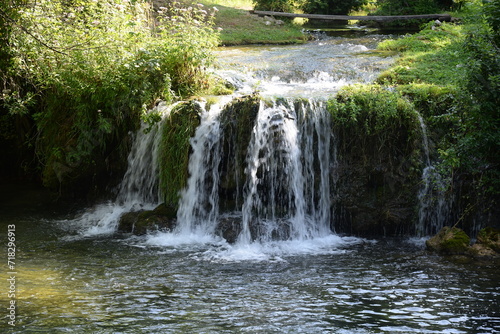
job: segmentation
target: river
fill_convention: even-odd
[[[130,206],[111,201],[92,208],[71,209],[54,206],[42,190],[31,187],[10,187],[2,186],[0,216],[2,241],[6,246],[11,236],[10,250],[4,247],[4,266],[0,276],[3,285],[0,299],[3,313],[0,331],[12,333],[395,333],[500,333],[500,268],[491,264],[457,258],[445,258],[425,252],[424,238],[367,239],[321,231],[285,240],[261,239],[230,244],[213,234],[187,230],[178,233],[161,232],[140,236],[116,233],[115,216],[137,205],[151,206],[152,203],[137,203],[137,197],[121,194],[117,198],[132,198]],[[343,84],[369,81],[391,63],[392,59],[370,51],[383,36],[368,35],[361,38],[324,38],[302,46],[230,48],[218,51],[222,66],[218,71],[227,75],[242,94],[258,91],[267,96],[312,96],[327,88],[332,95]],[[92,218],[98,215],[115,217],[110,219]]]

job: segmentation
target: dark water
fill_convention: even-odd
[[[15,225],[16,243],[16,317],[15,328],[8,324],[9,289],[6,247],[2,251],[4,262],[1,276],[2,288],[1,302],[3,315],[0,331],[16,333],[374,333],[500,333],[500,268],[493,265],[465,260],[451,260],[428,254],[424,250],[422,240],[370,240],[333,236],[310,241],[280,242],[264,245],[230,246],[220,240],[198,237],[173,243],[175,236],[164,234],[141,237],[112,234],[84,238],[75,226],[52,209],[46,210],[40,206],[30,209],[29,203],[36,199],[43,205],[45,197],[29,188],[2,197],[0,237],[6,246],[8,225]],[[27,194],[21,202],[12,200],[19,194]]]

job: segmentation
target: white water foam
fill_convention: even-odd
[[[143,244],[149,247],[155,247],[170,248],[174,250],[185,250],[187,245],[192,252],[190,256],[196,260],[221,263],[222,262],[284,262],[289,256],[316,255],[331,255],[344,254],[350,251],[349,248],[368,242],[375,242],[364,239],[355,237],[343,237],[332,234],[326,236],[305,240],[296,240],[241,243],[231,244],[227,243],[224,239],[204,234],[193,234],[166,233],[158,232],[146,238]]]

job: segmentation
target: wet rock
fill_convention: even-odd
[[[229,243],[235,243],[242,229],[242,224],[241,217],[236,217],[226,216],[221,218],[218,223],[216,230],[216,234],[222,237]]]
[[[500,230],[491,227],[487,227],[482,229],[478,234],[476,243],[471,247],[469,251],[470,255],[475,257],[486,258],[500,258]]]
[[[175,208],[162,204],[153,210],[148,210],[126,213],[121,216],[118,227],[118,231],[124,233],[132,233],[136,235],[142,235],[148,233],[149,231],[164,230],[171,230],[174,228],[176,219],[176,212]]]
[[[487,227],[479,231],[477,238],[477,244],[481,244],[489,248],[498,253],[500,253],[500,230],[492,227]]]
[[[498,257],[500,254],[499,254],[490,248],[486,246],[483,244],[479,244],[475,243],[477,244],[472,245],[469,250],[469,255],[470,255],[477,258],[487,258]]]
[[[433,237],[426,241],[426,246],[428,250],[436,252],[441,254],[456,255],[467,254],[469,250],[470,240],[469,236],[462,230],[458,228],[454,227],[445,226]]]

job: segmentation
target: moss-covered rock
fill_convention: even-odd
[[[498,253],[500,253],[500,230],[492,227],[487,227],[479,231],[477,238],[477,243],[485,246],[492,249],[493,250]]]
[[[456,255],[463,254],[467,254],[469,250],[470,240],[469,236],[462,230],[458,228],[454,227],[445,226],[433,237],[426,241],[426,246],[428,250],[436,252],[441,254]]]
[[[421,179],[422,161],[422,134],[417,112],[412,104],[399,93],[382,86],[374,85],[369,86],[354,85],[341,90],[335,99],[329,101],[328,108],[331,114],[336,147],[337,163],[332,171],[332,179],[336,179],[334,199],[335,231],[365,235],[398,235],[411,232],[416,218],[417,193]]]
[[[250,142],[255,121],[259,110],[260,102],[260,97],[257,95],[251,95],[236,99],[226,106],[221,114],[221,126],[223,130],[222,148],[223,154],[220,166],[220,191],[219,195],[221,199],[222,209],[234,210],[237,202],[242,200],[238,196],[243,196],[243,186],[245,182],[245,174],[247,150]]]
[[[176,220],[176,208],[163,204],[162,204],[153,210],[149,210],[133,212],[128,212],[121,216],[118,227],[118,231],[124,233],[132,233],[136,235],[142,235],[151,231],[162,230],[171,230],[174,228]]]
[[[188,172],[189,156],[191,151],[190,140],[200,123],[201,106],[195,101],[190,101],[180,104],[172,110],[170,114],[163,124],[159,159],[160,171],[160,186],[164,201],[168,206],[177,207],[179,198],[180,191],[185,187],[188,177]]]
[[[492,227],[487,227],[479,231],[476,243],[472,246],[470,250],[470,254],[475,257],[484,258],[500,258],[500,230],[496,229]]]

